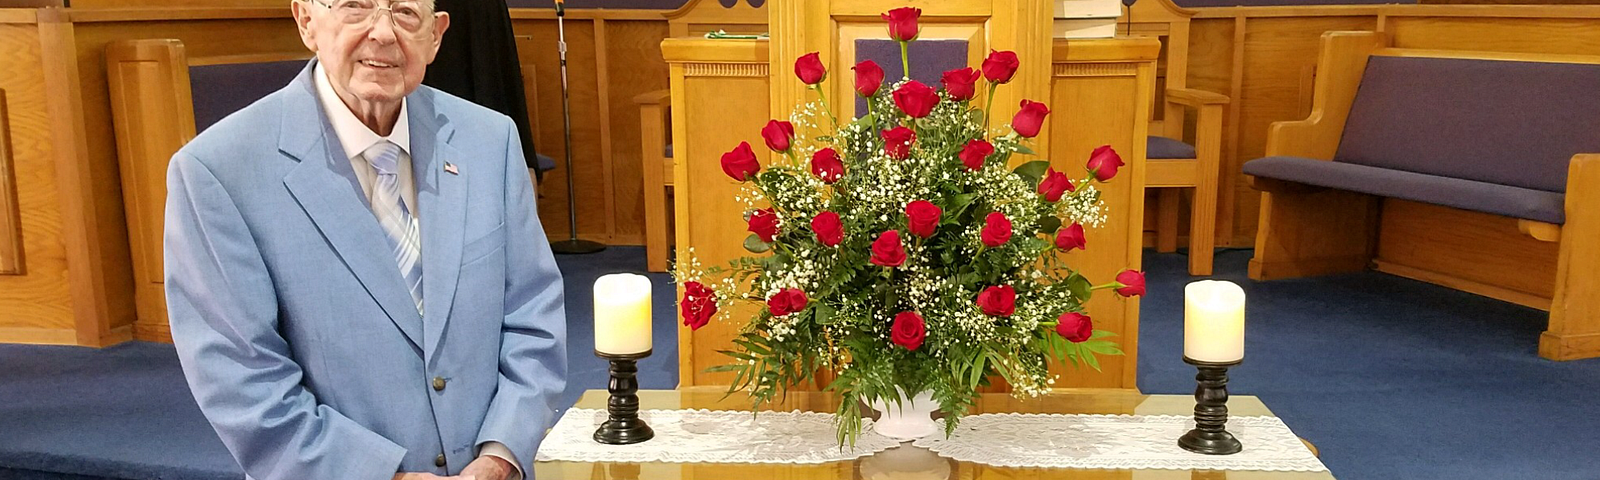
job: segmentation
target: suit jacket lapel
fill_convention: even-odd
[[[282,152],[298,159],[300,163],[284,179],[284,183],[347,268],[356,276],[368,294],[385,312],[390,319],[419,350],[423,345],[423,322],[400,275],[384,233],[362,197],[355,175],[317,99],[311,77],[312,67],[308,66],[289,88],[289,94],[285,100],[279,147]]]
[[[411,119],[413,177],[417,184],[421,229],[424,301],[424,333],[423,352],[430,363],[434,351],[439,345],[453,305],[462,256],[466,211],[467,175],[442,173],[444,164],[460,162],[462,158],[449,142],[455,130],[447,118],[435,112],[432,91],[420,90],[407,98]]]

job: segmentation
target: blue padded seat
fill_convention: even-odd
[[[1149,136],[1147,142],[1147,159],[1197,159],[1197,151],[1194,146],[1175,139],[1159,136]]]
[[[1422,202],[1511,217],[1559,224],[1564,222],[1564,197],[1570,158],[1579,153],[1600,152],[1600,96],[1592,93],[1600,81],[1600,65],[1467,59],[1373,56],[1369,60],[1332,161],[1275,156],[1245,163],[1245,174]]]
[[[1336,189],[1440,205],[1480,212],[1557,224],[1564,224],[1564,194],[1539,190],[1341,162],[1282,156],[1258,159],[1245,163],[1243,170],[1248,175]]]
[[[307,66],[308,60],[291,60],[285,61],[191,66],[189,69],[196,133],[202,132],[225,117],[282,88],[293,80]]]

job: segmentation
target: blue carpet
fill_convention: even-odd
[[[1246,364],[1232,371],[1232,393],[1259,396],[1299,434],[1317,444],[1328,467],[1341,479],[1496,479],[1505,478],[1600,479],[1600,407],[1594,404],[1600,385],[1600,360],[1557,363],[1536,358],[1536,339],[1546,320],[1541,312],[1425,284],[1374,273],[1258,283],[1243,278],[1249,251],[1232,251],[1218,255],[1218,277],[1238,282],[1250,293]],[[0,345],[0,479],[96,480],[105,479],[238,480],[242,475],[201,416],[183,382],[173,349],[168,345],[133,343],[102,349]],[[1182,362],[1182,285],[1188,282],[1182,255],[1147,254],[1150,287],[1141,322],[1139,388],[1150,393],[1191,394],[1194,370]],[[567,282],[570,383],[561,400],[570,405],[583,390],[605,387],[605,364],[592,355],[591,284],[600,274],[643,269],[643,249],[613,248],[602,254],[559,258]],[[653,275],[656,285],[655,355],[640,364],[643,388],[673,388],[677,385],[675,320],[672,292],[666,275]]]

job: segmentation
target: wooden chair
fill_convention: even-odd
[[[644,189],[645,231],[648,271],[665,272],[668,267],[668,257],[672,242],[669,202],[671,198],[668,193],[674,182],[674,161],[670,135],[671,129],[671,96],[669,90],[658,90],[639,95],[634,100],[641,110],[641,154]],[[723,7],[718,0],[692,0],[680,8],[666,14],[670,37],[701,36],[709,32],[721,30],[736,34],[758,34],[767,32],[767,14],[764,8],[749,5],[746,0],[741,0],[730,7]]]
[[[106,47],[107,69],[115,135],[134,266],[136,307],[135,338],[150,340],[170,340],[163,286],[162,240],[167,164],[176,151],[202,131],[223,117],[282,87],[303,69],[310,52],[194,58],[188,56],[182,42],[173,38],[116,41]]]
[[[1152,117],[1151,132],[1147,146],[1147,188],[1158,188],[1157,251],[1175,252],[1178,240],[1180,188],[1194,188],[1190,211],[1189,274],[1199,276],[1210,275],[1213,269],[1222,130],[1223,108],[1229,101],[1229,97],[1211,92],[1186,88],[1190,20],[1196,11],[1176,6],[1169,0],[1144,0],[1134,4],[1119,26],[1119,32],[1158,37],[1163,41],[1163,58],[1158,64],[1156,105],[1160,106]],[[1189,110],[1196,112],[1192,135],[1185,135]]]

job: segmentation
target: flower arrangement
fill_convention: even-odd
[[[1057,381],[1048,371],[1048,358],[1100,368],[1096,355],[1121,355],[1109,332],[1097,330],[1083,307],[1095,290],[1113,290],[1124,296],[1143,295],[1143,273],[1127,270],[1110,283],[1095,285],[1065,264],[1063,253],[1086,248],[1085,229],[1099,226],[1107,219],[1095,183],[1111,180],[1124,163],[1109,145],[1092,151],[1084,174],[1076,180],[1038,160],[1010,168],[1011,156],[1034,154],[1027,146],[1051,111],[1042,103],[1024,100],[1009,126],[991,132],[986,126],[996,88],[1011,81],[1020,64],[1014,52],[992,52],[979,69],[965,68],[944,73],[940,89],[907,78],[884,89],[884,70],[870,60],[854,66],[856,93],[865,99],[871,113],[843,124],[834,119],[821,86],[830,75],[816,52],[797,59],[794,73],[818,96],[786,121],[772,120],[760,131],[767,148],[781,156],[763,168],[748,141],[721,156],[722,170],[739,183],[750,235],[743,244],[751,254],[722,267],[703,267],[689,251],[673,270],[684,291],[679,307],[685,324],[698,330],[737,302],[759,303],[763,310],[745,323],[726,353],[733,363],[710,369],[734,374],[730,392],[747,391],[757,406],[783,395],[790,385],[832,376],[826,388],[843,397],[838,413],[840,442],[853,442],[861,427],[861,402],[892,402],[928,391],[945,414],[947,435],[993,377],[1004,379],[1020,397],[1042,393]],[[918,8],[899,8],[884,14],[891,38],[901,43],[902,71],[910,71],[904,47],[918,36]],[[972,106],[981,79],[988,87],[989,108]]]

